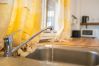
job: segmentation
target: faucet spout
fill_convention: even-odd
[[[12,54],[20,48],[25,45],[37,36],[43,32],[48,29],[53,30],[53,27],[49,26],[51,27],[48,27],[35,34],[27,40],[26,41],[22,43],[18,46],[13,49],[12,48],[12,36],[7,36],[9,37],[4,38],[4,47],[5,49],[4,56],[8,57],[12,56]]]

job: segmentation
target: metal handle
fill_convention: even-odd
[[[10,36],[5,38],[4,39],[4,50],[5,48],[4,52],[4,56],[8,57],[12,55],[12,36]]]
[[[24,42],[20,44],[20,45],[13,49],[12,48],[12,39],[11,35],[4,39],[4,40],[5,48],[4,46],[5,50],[4,56],[8,57],[12,56],[12,53],[16,51],[20,48],[25,45],[37,36],[43,32],[48,29],[52,30],[54,29],[50,26],[51,27],[48,27],[42,30],[34,35],[30,38]]]
[[[44,29],[37,33],[27,40],[12,50],[12,53],[19,49],[20,48],[25,45],[30,41],[43,32],[48,29],[52,30],[54,29],[50,26],[51,27],[48,27]]]

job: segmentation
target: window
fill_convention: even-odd
[[[55,20],[56,13],[56,10],[57,6],[56,8],[57,2],[59,0],[42,0],[43,3],[42,12],[43,17],[42,22],[42,28],[45,28],[49,26],[52,26],[55,32],[56,23]]]
[[[47,24],[47,28],[49,26],[53,26],[54,27],[55,20],[54,16],[55,18],[54,14],[55,16],[54,11],[50,11],[49,9],[48,13]]]

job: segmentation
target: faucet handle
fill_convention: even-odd
[[[48,29],[53,30],[53,26],[49,26]]]
[[[4,50],[5,48],[4,52],[4,56],[8,57],[12,55],[12,36],[7,36],[9,37],[5,37],[4,40]]]

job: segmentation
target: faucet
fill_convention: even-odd
[[[53,27],[50,26],[46,28],[35,34],[27,40],[22,43],[18,46],[13,49],[12,46],[13,42],[12,44],[13,40],[12,42],[12,35],[10,35],[4,38],[4,50],[5,48],[4,52],[4,56],[7,57],[11,57],[13,53],[23,46],[25,45],[37,36],[48,29],[53,30]]]

